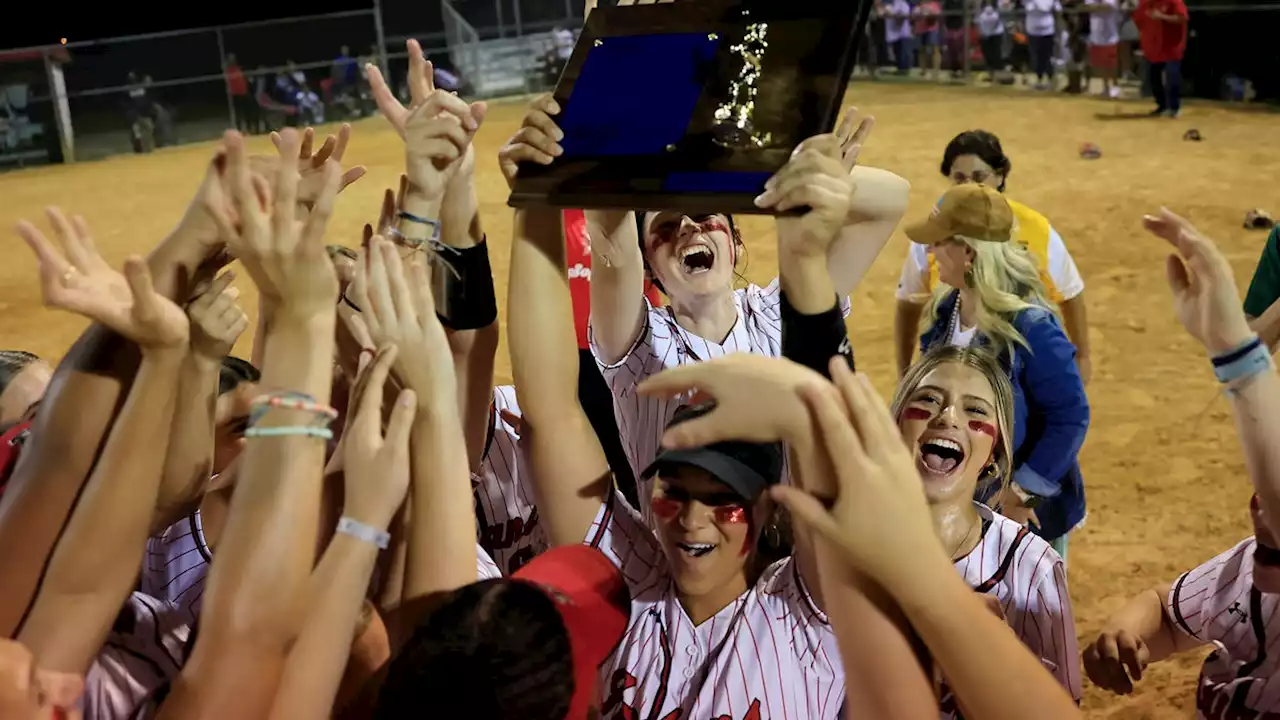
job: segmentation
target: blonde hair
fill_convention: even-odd
[[[989,339],[998,354],[1012,354],[1015,344],[1029,348],[1027,341],[1014,325],[1013,320],[1018,312],[1034,306],[1042,307],[1057,315],[1057,308],[1049,299],[1036,263],[1025,246],[1013,239],[1003,242],[986,241],[955,234],[950,242],[963,244],[973,251],[972,265],[965,277],[979,299],[979,305],[975,310],[976,326],[980,333]],[[940,304],[950,295],[951,288],[940,282],[932,295],[927,316],[931,325],[937,322]]]
[[[932,348],[907,370],[897,387],[890,409],[895,421],[900,424],[902,414],[922,381],[929,373],[943,365],[955,363],[975,369],[986,379],[992,388],[999,436],[996,441],[992,463],[995,467],[994,472],[985,467],[979,477],[977,490],[985,491],[995,485],[1002,491],[1012,479],[1014,406],[1012,385],[1003,367],[995,355],[985,349],[947,345]]]

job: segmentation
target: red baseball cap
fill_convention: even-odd
[[[27,421],[12,426],[0,436],[0,495],[1,497],[16,465],[31,426],[31,422]]]
[[[554,548],[537,556],[513,575],[511,579],[535,585],[555,602],[568,634],[574,669],[574,688],[566,720],[586,720],[595,694],[599,667],[617,648],[629,624],[631,604],[630,594],[618,567],[600,551],[587,545],[568,545]]]

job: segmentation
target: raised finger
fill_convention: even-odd
[[[328,223],[333,213],[337,195],[340,188],[340,167],[336,161],[329,161],[323,167],[323,184],[314,204],[306,219],[303,233],[303,241],[318,251],[322,249],[324,236]]]
[[[50,269],[60,274],[67,270],[68,264],[64,257],[58,252],[40,230],[27,221],[23,220],[16,225],[16,231],[36,256],[42,270]]]
[[[403,137],[405,121],[408,115],[408,111],[399,101],[389,87],[376,65],[371,63],[366,65],[366,71],[372,95],[380,112]]]
[[[469,105],[462,99],[450,93],[439,92],[431,94],[427,101],[414,112],[424,112],[428,118],[434,118],[443,113],[451,114],[464,127],[468,130],[475,130],[477,126]]]
[[[230,180],[233,204],[247,232],[256,225],[256,220],[260,217],[263,210],[263,204],[256,191],[250,166],[250,162],[243,138],[238,132],[228,131],[224,136],[224,143],[227,149],[227,175]],[[273,138],[278,148],[280,142]]]
[[[406,43],[409,62],[409,86],[411,98],[411,107],[417,107],[426,102],[429,92],[426,82],[427,64],[424,54],[420,45],[415,39],[409,39]]]
[[[306,158],[310,160],[310,163],[313,168],[321,167],[330,157],[333,154],[336,143],[336,138],[332,135],[328,135],[320,148]]]
[[[229,271],[217,277],[190,303],[189,310],[196,311],[212,307],[215,302],[229,287],[235,276],[234,272]]]
[[[351,137],[352,131],[352,124],[344,122],[340,127],[337,136],[336,142],[330,158],[341,163],[343,159]]]
[[[77,214],[71,217],[72,224],[79,244],[93,258],[100,261],[101,257],[96,248],[96,245],[87,222],[83,216]]]
[[[302,133],[301,142],[298,151],[297,157],[300,159],[308,159],[312,156],[312,151],[315,135],[315,130],[311,127],[306,127]]]
[[[145,261],[136,256],[132,256],[125,260],[124,273],[133,297],[133,313],[140,318],[154,318],[158,313],[157,303],[160,301],[155,292],[151,275]]]
[[[69,263],[73,266],[85,269],[88,259],[76,239],[75,231],[70,222],[60,208],[54,206],[46,207],[46,216],[53,228],[59,243]]]
[[[377,317],[379,326],[386,327],[396,325],[398,320],[389,284],[389,277],[384,246],[392,247],[394,253],[394,245],[380,235],[375,235],[371,242],[368,250],[369,262],[367,293],[369,297],[369,306],[362,305],[367,311],[371,310],[373,315]]]
[[[868,136],[875,126],[875,117],[869,115],[862,118],[852,136],[844,145],[846,147],[853,145],[864,145]]]
[[[414,300],[408,286],[403,263],[399,255],[398,248],[391,243],[382,243],[380,247],[387,276],[387,283],[390,293],[390,297],[395,309],[395,316],[404,324],[414,328],[418,321]]]

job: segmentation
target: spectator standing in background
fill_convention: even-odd
[[[1005,25],[996,4],[996,0],[984,0],[983,6],[977,17],[977,23],[982,54],[988,73],[990,82],[996,83],[996,73],[1002,70],[1005,64],[1004,59]]]
[[[339,55],[335,58],[332,68],[333,92],[335,96],[346,89],[356,84],[360,78],[360,71],[357,61],[353,58],[347,45],[341,45]]]
[[[1025,28],[1031,57],[1032,67],[1036,77],[1036,89],[1043,90],[1052,89],[1054,81],[1054,71],[1053,58],[1057,33],[1058,17],[1062,11],[1062,6],[1059,0],[1025,0],[1026,13]]]
[[[967,31],[965,12],[965,0],[942,0],[943,18],[943,67],[951,71],[953,81],[958,81],[962,78],[964,67],[964,55],[965,35]]]
[[[884,13],[885,19],[885,36],[886,44],[890,46],[894,55],[899,74],[908,75],[912,65],[913,49],[913,37],[911,23],[912,7],[906,0],[891,0],[885,7]]]
[[[925,77],[940,76],[942,59],[941,40],[941,3],[937,0],[923,0],[911,11],[915,19],[915,30],[916,41],[919,48],[919,65]]]
[[[1120,93],[1116,78],[1118,60],[1119,34],[1122,17],[1119,6],[1119,0],[1090,0],[1084,7],[1089,14],[1089,29],[1088,42],[1089,64],[1093,74],[1102,80],[1102,94],[1112,98],[1118,98]]]
[[[1140,44],[1148,65],[1149,82],[1158,107],[1152,112],[1153,116],[1166,115],[1172,119],[1180,116],[1181,64],[1186,48],[1188,20],[1188,12],[1184,0],[1140,0],[1133,17],[1139,31]]]
[[[236,120],[236,127],[246,134],[259,134],[261,130],[261,121],[259,109],[256,99],[250,91],[249,83],[234,53],[226,55],[224,74],[229,93],[231,97]]]

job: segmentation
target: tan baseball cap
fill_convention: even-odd
[[[975,183],[965,183],[951,188],[942,196],[928,219],[908,225],[905,229],[906,234],[913,242],[925,245],[932,245],[958,235],[991,242],[1006,242],[1011,240],[1014,220],[1012,210],[1000,191]]]

